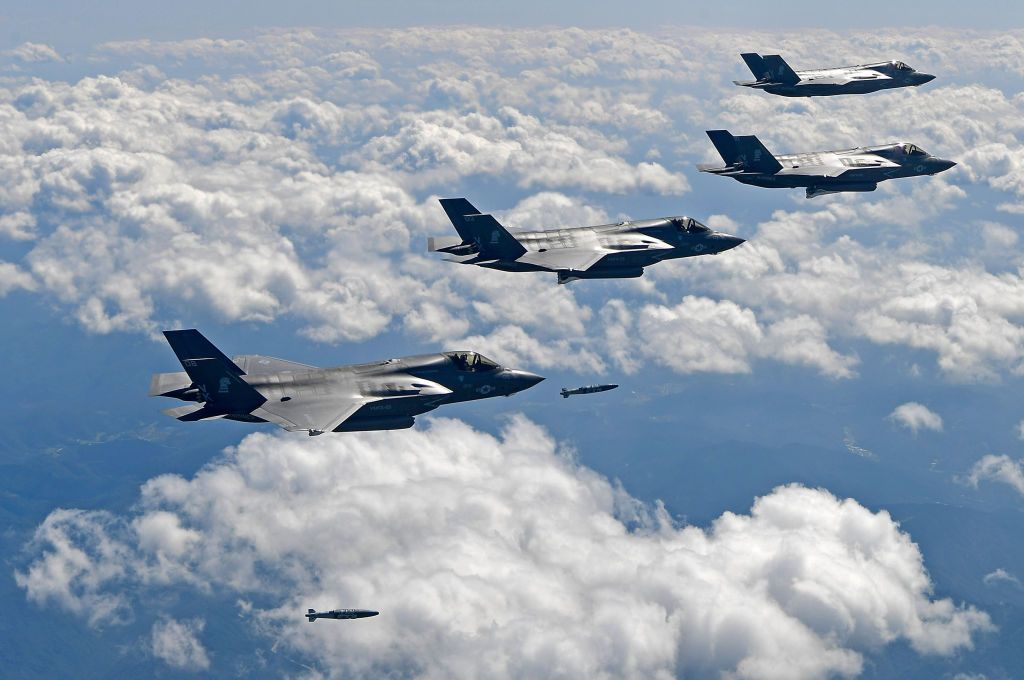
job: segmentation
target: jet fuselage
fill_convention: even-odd
[[[181,420],[220,418],[249,422],[273,422],[290,430],[305,430],[311,433],[411,428],[414,417],[446,404],[514,394],[538,383],[544,378],[529,372],[504,367],[473,351],[456,351],[411,356],[363,364],[321,368],[258,355],[244,355],[228,360],[196,331],[170,331],[166,333],[187,372],[154,374],[149,395],[169,397],[201,404],[170,409],[165,413]],[[209,378],[202,367],[215,361],[222,371]]]
[[[720,253],[744,243],[744,239],[714,231],[692,218],[681,216],[642,220],[629,220],[613,224],[539,230],[507,230],[489,215],[481,215],[464,199],[442,199],[442,203],[461,237],[434,237],[428,241],[428,251],[448,253],[450,261],[510,272],[548,271],[557,273],[559,284],[578,279],[638,277],[642,275],[644,268],[665,260]]]
[[[956,166],[955,162],[934,157],[913,144],[901,143],[841,150],[833,150],[773,156],[755,136],[733,136],[726,131],[708,131],[709,136],[725,162],[724,166],[699,165],[702,172],[730,177],[744,184],[773,188],[806,188],[808,198],[827,193],[874,191],[878,183],[891,179],[937,174]]]
[[[772,94],[789,97],[802,97],[865,94],[887,89],[919,86],[934,80],[934,75],[918,72],[901,61],[891,61],[870,64],[798,71],[789,74],[792,78],[780,77],[782,73],[772,72],[761,75],[754,81],[733,81],[736,85],[765,91]]]

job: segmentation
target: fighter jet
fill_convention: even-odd
[[[598,385],[592,385],[575,388],[562,388],[560,393],[563,398],[568,398],[569,396],[596,393],[611,390],[617,388],[618,384],[602,384]]]
[[[757,80],[753,81],[733,81],[736,85],[765,91],[774,94],[791,97],[828,96],[846,94],[860,94],[874,92],[879,90],[922,85],[934,79],[934,75],[918,72],[901,61],[892,61],[869,64],[803,71],[795,71],[778,55],[760,55],[756,53],[742,53],[741,56]]]
[[[724,167],[703,164],[698,166],[700,171],[734,178],[741,183],[764,187],[798,188],[805,187],[807,198],[838,192],[869,192],[875,190],[878,182],[895,178],[937,174],[955,166],[955,162],[934,157],[913,144],[900,143],[843,150],[809,152],[789,155],[773,156],[756,136],[734,136],[724,130],[710,130],[707,134],[725,162]]]
[[[305,615],[310,623],[314,622],[317,618],[334,619],[353,619],[373,617],[379,615],[379,612],[371,610],[353,609],[340,609],[323,612],[317,612],[313,609],[309,609]]]
[[[310,436],[330,432],[403,429],[414,425],[414,417],[445,404],[499,396],[509,396],[538,384],[543,378],[527,371],[506,368],[473,351],[453,351],[330,368],[322,368],[259,355],[226,357],[196,329],[163,332],[185,371],[153,375],[149,396],[164,396],[195,403],[163,411],[181,421],[224,419],[255,423],[272,422],[290,431],[306,431]]]
[[[446,253],[448,261],[513,272],[547,271],[556,273],[558,283],[563,284],[579,279],[630,278],[642,276],[645,267],[663,260],[718,253],[739,246],[745,239],[714,231],[692,218],[683,216],[623,222],[598,226],[509,232],[491,214],[481,214],[465,197],[439,200],[460,237],[430,237],[427,251]]]

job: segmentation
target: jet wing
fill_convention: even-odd
[[[307,394],[296,394],[287,401],[268,400],[250,413],[255,416],[276,424],[289,431],[308,431],[311,436],[332,431],[354,415],[365,404],[386,399],[413,397],[444,397],[453,391],[439,383],[421,377],[409,376],[409,382],[388,382],[372,387],[371,394],[341,394],[337,393]]]
[[[830,77],[816,78],[809,82],[814,85],[832,85],[839,86],[846,85],[853,82],[861,82],[892,79],[887,76],[876,72],[866,73],[860,72],[856,73]]]
[[[562,270],[585,271],[595,264],[611,251],[600,249],[563,248],[544,252],[530,251],[520,257],[518,261],[543,267],[555,271]]]
[[[839,86],[848,84],[852,82],[864,81],[891,80],[891,78],[883,73],[872,70],[855,70],[857,71],[835,72],[813,76],[806,78],[801,82],[816,85],[834,85]]]
[[[233,358],[234,363],[240,367],[246,374],[255,375],[292,371],[307,371],[316,369],[317,367],[267,356],[257,355],[241,355]]]
[[[847,171],[853,169],[858,169],[839,165],[802,165],[798,168],[794,169],[786,169],[778,174],[782,175],[784,174],[797,175],[818,176],[831,178],[840,176]]]
[[[629,243],[623,243],[620,247],[564,248],[554,249],[543,252],[529,251],[516,261],[537,265],[553,271],[586,271],[602,260],[606,255],[617,253],[672,249],[671,245],[661,240],[644,234],[642,240]]]
[[[286,402],[269,401],[253,411],[252,415],[274,423],[289,431],[308,431],[310,435],[316,435],[332,431],[357,412],[365,404],[380,399],[376,397],[340,397],[336,395],[312,395],[305,397],[300,395]]]

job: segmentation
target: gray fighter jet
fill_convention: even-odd
[[[491,214],[482,214],[463,197],[439,200],[460,237],[431,237],[428,241],[428,251],[449,254],[448,261],[513,272],[547,271],[556,273],[559,285],[580,279],[629,278],[642,276],[645,267],[664,260],[717,253],[739,246],[745,239],[714,231],[692,218],[684,216],[621,222],[617,224],[535,231],[508,231]]]
[[[196,403],[163,411],[182,422],[222,418],[247,422],[272,422],[290,431],[306,431],[310,436],[330,432],[401,429],[413,426],[414,417],[445,404],[499,396],[508,396],[536,385],[544,378],[525,371],[506,368],[472,351],[453,351],[330,368],[323,368],[257,355],[242,355],[230,360],[195,329],[163,332],[185,371],[153,375],[149,396],[163,396]]]
[[[317,618],[334,619],[353,619],[373,617],[379,615],[379,612],[371,610],[353,609],[340,609],[323,612],[317,612],[313,609],[308,609],[307,613],[304,615],[310,623],[314,622]]]
[[[699,171],[733,178],[742,183],[763,187],[806,188],[807,198],[838,192],[867,192],[875,190],[878,182],[895,178],[937,174],[955,166],[955,162],[934,157],[912,144],[900,143],[843,150],[821,151],[775,156],[770,153],[756,136],[734,136],[724,130],[710,130],[707,134],[725,162],[726,166],[699,165]]]
[[[934,79],[934,75],[920,73],[901,61],[892,61],[861,65],[802,71],[795,71],[778,55],[760,55],[756,53],[744,53],[740,55],[757,80],[753,81],[733,81],[736,85],[765,91],[774,94],[791,97],[827,96],[846,94],[860,94],[874,92],[879,90],[923,85]]]

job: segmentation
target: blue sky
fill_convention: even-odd
[[[267,0],[243,3],[227,2],[213,3],[188,0],[171,6],[155,3],[140,3],[127,12],[118,2],[93,3],[87,8],[78,3],[63,1],[41,4],[24,0],[6,2],[0,25],[0,39],[11,47],[31,40],[72,49],[86,49],[99,42],[143,37],[166,40],[208,35],[232,35],[257,27],[305,26],[325,28],[478,25],[521,27],[548,25],[595,28],[626,27],[648,30],[667,26],[699,26],[713,29],[732,28],[779,30],[813,28],[865,30],[888,28],[939,26],[957,29],[1001,29],[1020,25],[1023,17],[1019,4],[1008,0],[994,0],[985,4],[985,10],[953,0],[940,0],[925,7],[912,3],[895,3],[873,0],[854,3],[830,3],[824,10],[821,2],[809,0],[775,3],[741,0],[723,5],[646,0],[636,3],[543,2],[531,0],[516,3],[514,8],[499,2],[412,0],[330,2],[316,1],[284,4]]]
[[[10,407],[3,412],[4,624],[2,662],[22,677],[60,674],[191,676],[198,674],[313,677],[640,676],[1014,678],[1023,669],[1024,551],[1017,547],[1024,496],[1020,394],[1024,364],[1024,287],[1020,249],[1022,36],[1008,15],[948,9],[916,22],[909,8],[852,16],[846,7],[809,28],[788,31],[784,19],[807,15],[749,5],[706,15],[653,4],[643,18],[599,7],[575,22],[571,4],[546,13],[528,3],[515,17],[482,7],[408,3],[392,14],[368,5],[302,7],[297,14],[257,3],[242,17],[222,7],[123,16],[104,6],[72,32],[36,6],[12,4],[4,16],[0,92],[0,288]],[[470,348],[550,379],[516,398],[449,407],[410,431],[310,438],[234,423],[180,424],[160,416],[161,403],[144,397],[150,373],[177,368],[159,329],[198,326],[228,354],[261,353],[324,366],[441,349]],[[593,281],[558,287],[552,279],[447,265],[424,252],[425,237],[451,231],[435,198],[462,195],[515,228],[687,214],[749,240],[723,256],[659,264],[640,281]],[[704,129],[758,135],[777,152],[908,140],[959,165],[944,175],[886,183],[876,193],[805,200],[801,191],[760,190],[695,172],[712,154]],[[822,101],[782,100],[731,86],[745,72],[738,51],[778,49],[797,67],[896,58],[940,77],[922,89]],[[380,608],[375,620],[310,626],[296,614],[308,606]],[[610,381],[623,385],[615,392],[563,401],[558,386]]]

